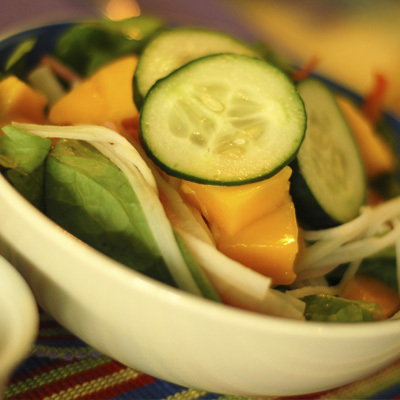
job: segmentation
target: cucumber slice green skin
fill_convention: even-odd
[[[304,229],[322,229],[336,226],[349,221],[359,215],[361,207],[365,204],[367,188],[365,171],[358,147],[348,124],[337,105],[333,92],[322,82],[314,78],[310,78],[298,84],[298,90],[305,104],[307,115],[307,128],[305,140],[296,158],[291,164],[292,169],[291,186],[290,192],[294,202],[299,223]]]
[[[342,223],[331,217],[320,205],[309,188],[305,179],[299,167],[299,164],[297,158],[291,162],[290,166],[292,170],[292,173],[290,181],[290,191],[295,207],[297,219],[300,226],[304,229],[324,229],[334,227]]]
[[[262,58],[255,50],[245,43],[225,33],[205,29],[197,28],[182,27],[161,32],[146,45],[138,61],[133,81],[134,102],[139,110],[142,106],[145,96],[156,81],[168,75],[175,70],[187,63],[196,59],[209,55],[224,53],[229,53],[240,54]]]
[[[260,59],[242,55],[226,54],[219,54],[205,57],[192,61],[156,83],[149,92],[142,109],[140,119],[141,141],[144,149],[149,157],[163,170],[173,176],[204,184],[231,186],[245,184],[265,179],[275,174],[294,159],[304,138],[306,119],[304,105],[294,85],[282,71]]]

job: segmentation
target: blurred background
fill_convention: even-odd
[[[260,39],[269,43],[271,47],[294,64],[302,66],[312,59],[317,59],[316,71],[336,80],[361,94],[365,94],[374,84],[375,74],[382,74],[388,82],[384,107],[400,116],[400,0],[198,0],[107,0],[114,4],[114,8],[109,7],[108,12],[116,15],[146,12],[161,15],[175,25],[182,23],[220,28],[240,35],[243,39],[253,40]],[[105,0],[0,0],[0,37],[21,29],[44,23],[69,20],[77,18],[83,19],[97,15],[92,6],[104,6]]]

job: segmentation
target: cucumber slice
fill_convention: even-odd
[[[264,179],[276,173],[291,161],[296,155],[304,136],[306,121],[304,105],[293,84],[282,71],[262,60],[242,55],[220,54],[201,58],[191,62],[156,83],[147,95],[140,117],[141,139],[143,147],[149,156],[158,166],[171,175],[197,182],[218,185],[239,185]]]
[[[333,93],[325,84],[315,78],[310,78],[298,84],[298,90],[305,104],[307,116],[307,127],[305,139],[296,159],[292,164],[291,193],[294,201],[298,219],[302,227],[315,229],[331,227],[344,223],[356,217],[365,201],[366,197],[366,178],[363,163],[354,136],[349,127],[336,102]]]
[[[133,81],[134,89],[134,99],[138,108],[141,108],[145,96],[156,81],[168,75],[173,71],[193,60],[208,55],[223,53],[232,53],[260,57],[256,51],[246,44],[227,34],[219,32],[197,28],[177,28],[172,30],[163,32],[156,36],[145,48],[140,56]]]

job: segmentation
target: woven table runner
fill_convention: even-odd
[[[41,312],[39,333],[30,355],[19,367],[11,378],[4,398],[8,400],[34,400],[38,399],[47,400],[55,399],[68,400],[149,399],[188,400],[192,399],[241,400],[245,397],[223,395],[187,388],[158,379],[134,370],[98,352],[64,329],[46,313]],[[290,399],[373,399],[379,400],[400,399],[400,360],[371,376],[340,388],[308,395],[290,397]],[[263,397],[267,400],[289,399],[285,397]]]

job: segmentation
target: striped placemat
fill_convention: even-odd
[[[40,328],[38,336],[30,356],[23,362],[11,377],[4,399],[11,400],[50,400],[54,399],[67,400],[110,400],[152,399],[185,400],[195,399],[204,400],[241,400],[246,398],[237,396],[231,396],[191,389],[164,381],[134,370],[98,352],[64,329],[46,313],[40,312]],[[290,397],[291,400],[314,399],[368,399],[385,400],[400,399],[400,360],[370,377],[336,389],[308,395]],[[264,397],[263,400],[290,400],[284,397]]]

